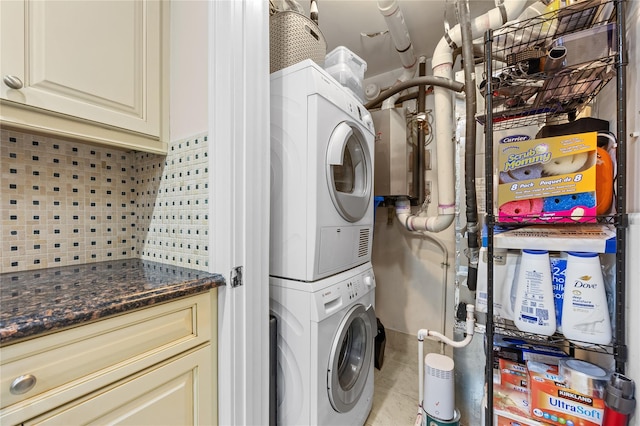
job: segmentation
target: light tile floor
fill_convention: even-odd
[[[417,337],[411,335],[390,330],[385,330],[386,340],[382,369],[374,369],[374,396],[371,412],[364,426],[391,426],[414,425],[418,410],[418,344]],[[424,348],[424,353],[439,352],[441,346],[436,342],[425,339]]]

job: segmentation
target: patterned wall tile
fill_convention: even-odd
[[[142,258],[202,270],[208,269],[208,177],[208,162],[207,135],[201,135],[172,143],[166,157],[143,153],[136,154],[135,164],[136,188],[136,204],[137,234],[140,238],[137,254]]]
[[[129,258],[134,254],[134,247],[125,246],[119,241],[131,239],[132,230],[123,225],[131,220],[111,213],[112,206],[121,204],[123,190],[131,188],[129,176],[134,158],[132,154],[108,148],[98,148],[85,144],[3,130],[0,135],[1,177],[0,207],[2,211],[3,225],[2,253],[0,262],[1,272],[9,272],[94,262],[99,260]],[[106,229],[112,230],[109,236]]]
[[[1,222],[0,272],[12,272],[136,257],[203,270],[208,268],[208,172],[206,134],[173,143],[167,156],[138,153],[10,131],[2,130],[0,137],[0,198]]]

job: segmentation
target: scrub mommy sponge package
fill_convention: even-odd
[[[595,221],[596,211],[596,167],[597,132],[585,133],[507,143],[498,145],[498,222],[543,223],[582,223]]]

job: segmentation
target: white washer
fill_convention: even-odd
[[[300,282],[270,277],[270,301],[271,311],[277,319],[277,397],[277,417],[279,425],[364,425],[372,406],[374,378],[373,368],[375,341],[377,325],[374,309],[375,279],[370,262],[353,269],[303,286]]]
[[[307,60],[271,74],[271,188],[270,235],[270,275],[309,282],[341,272],[371,260],[373,224],[373,166],[374,140],[373,125],[370,114],[348,89],[343,87],[313,61]]]

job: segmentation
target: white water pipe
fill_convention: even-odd
[[[439,232],[449,227],[454,219],[455,212],[441,209],[439,204],[439,214],[435,216],[419,216],[411,213],[410,201],[405,197],[399,197],[395,203],[396,216],[403,226],[410,231],[420,231]],[[439,181],[437,186],[440,192],[440,172],[438,176]],[[438,154],[438,161],[440,161],[440,157]],[[456,207],[454,203],[452,207]]]
[[[461,348],[467,346],[471,341],[474,333],[475,323],[474,310],[474,305],[470,304],[466,304],[466,337],[461,341],[455,341],[438,332],[426,329],[420,329],[417,334],[418,342],[419,374],[419,400],[421,405],[424,398],[423,384],[424,382],[424,337],[430,337],[456,348]]]
[[[403,198],[396,202],[396,215],[408,230],[439,232],[449,227],[455,218],[455,177],[453,173],[455,149],[453,126],[453,100],[451,92],[447,89],[435,86],[434,91],[436,152],[438,165],[438,215],[432,217],[416,216],[411,214],[409,201]],[[454,47],[462,42],[461,29],[459,23],[449,31],[439,42],[432,57],[433,76],[453,80],[453,53]],[[504,3],[472,21],[472,37],[475,38],[483,34],[486,30],[499,28],[506,22],[515,18],[524,7],[526,0],[505,0]]]
[[[442,306],[446,308],[447,302],[448,274],[448,269],[449,265],[448,258],[448,250],[446,245],[441,240],[430,234],[425,232],[419,232],[420,235],[439,247],[442,252],[443,259],[441,264],[443,268],[442,277],[442,285],[443,289],[442,296]],[[443,334],[446,330],[446,316],[442,314],[442,324],[440,328]],[[441,354],[444,354],[444,341],[441,344]]]
[[[413,78],[416,72],[417,60],[405,21],[397,0],[378,0],[378,8],[385,20],[393,43],[400,56],[401,62],[403,66],[403,71],[394,85],[398,84]],[[393,108],[397,99],[400,97],[400,93],[385,100],[382,105],[382,109]]]

